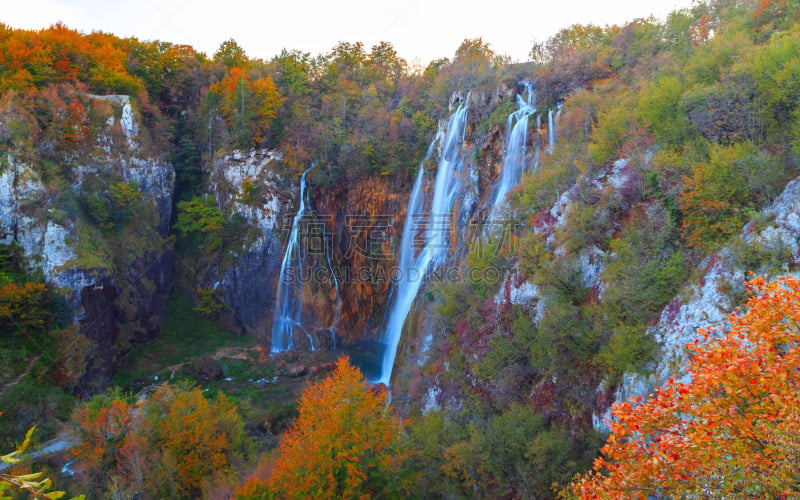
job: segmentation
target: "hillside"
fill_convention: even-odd
[[[362,458],[370,474],[384,466],[391,472],[359,483],[362,493],[404,492],[418,498],[550,498],[593,464],[610,430],[611,404],[649,396],[673,380],[692,383],[687,364],[701,328],[730,325],[728,315],[746,302],[749,275],[795,275],[800,257],[800,107],[800,8],[795,0],[709,1],[660,19],[638,19],[624,26],[575,25],[531,48],[531,62],[513,65],[481,39],[466,39],[453,54],[414,74],[387,41],[368,49],[359,42],[342,42],[321,56],[286,50],[269,60],[254,60],[231,38],[211,58],[189,47],[97,33],[83,34],[59,24],[35,33],[0,25],[0,443],[10,452],[34,423],[40,443],[68,429],[81,439],[74,456],[55,456],[36,466],[58,467],[74,459],[77,476],[58,478],[71,489],[99,497],[189,498],[226,496],[256,471],[237,499],[310,494],[270,487],[267,478],[293,470],[277,444],[301,438],[285,431],[296,416],[304,380],[317,381],[332,392],[355,377],[337,358],[346,354],[370,379],[388,385],[394,409],[363,423],[364,429],[401,415],[399,436],[382,452],[399,458],[391,466]],[[308,389],[300,402],[300,423],[327,397]],[[127,424],[111,431],[91,427],[98,414]],[[133,456],[154,458],[148,470],[134,468]],[[371,385],[369,398],[386,396],[380,385]],[[194,455],[171,435],[195,443]]]

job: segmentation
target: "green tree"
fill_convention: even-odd
[[[247,67],[248,59],[244,50],[233,38],[231,38],[221,43],[214,55],[214,60],[223,63],[229,70],[235,67],[242,68]]]

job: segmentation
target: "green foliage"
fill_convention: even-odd
[[[193,197],[191,200],[178,203],[178,210],[177,221],[175,225],[175,229],[184,235],[195,233],[207,234],[216,232],[223,228],[224,220],[221,211],[211,199],[207,197]]]
[[[0,405],[6,410],[0,416],[0,442],[4,448],[12,446],[26,430],[35,425],[39,431],[36,438],[41,440],[52,439],[63,426],[63,422],[68,419],[70,411],[75,403],[75,398],[54,385],[51,379],[52,373],[45,364],[39,361],[41,368],[34,367],[37,374],[31,373],[22,378],[19,382],[5,386],[0,397]]]
[[[751,215],[754,208],[763,204],[776,196],[778,187],[784,179],[783,166],[768,155],[759,151],[750,143],[739,143],[728,147],[720,146],[712,147],[709,162],[698,162],[693,168],[691,178],[687,178],[680,197],[683,220],[682,230],[687,241],[692,247],[706,249],[714,248],[738,232]]]
[[[687,140],[690,129],[686,116],[686,110],[681,98],[685,90],[678,76],[664,75],[651,82],[645,82],[639,94],[637,109],[645,122],[649,125],[657,143],[663,147],[668,147],[682,144]]]
[[[509,100],[501,103],[496,107],[485,121],[481,125],[480,130],[485,133],[489,131],[502,130],[504,127],[510,114],[515,111],[515,104]]]
[[[610,231],[610,223],[608,211],[604,208],[599,208],[597,203],[590,204],[574,202],[567,213],[567,223],[561,235],[561,241],[567,250],[574,253],[591,246],[605,247]]]
[[[241,196],[242,202],[247,204],[254,203],[258,202],[259,198],[260,190],[258,184],[255,183],[249,178],[242,180],[242,192]]]
[[[646,213],[637,210],[631,216],[620,237],[611,241],[610,245],[614,260],[609,263],[603,275],[604,281],[608,284],[603,299],[604,321],[611,334],[611,339],[600,355],[601,360],[613,374],[620,375],[626,371],[642,369],[655,353],[656,346],[652,338],[645,334],[646,327],[652,323],[669,300],[673,298],[687,277],[688,270],[682,254],[676,250],[676,229],[664,210],[651,210]]]
[[[592,161],[597,164],[606,164],[620,158],[622,151],[629,133],[635,127],[636,119],[634,112],[635,107],[634,96],[624,91],[618,98],[619,99],[611,108],[599,113],[596,126],[593,130],[591,141],[588,148]]]
[[[761,110],[767,122],[767,129],[778,138],[786,137],[786,123],[792,123],[800,94],[800,63],[797,58],[800,51],[800,30],[796,24],[791,31],[774,35],[766,45],[752,47],[743,53],[741,57],[731,70],[734,75],[747,75],[755,81],[758,90],[754,97],[757,109]]]
[[[216,313],[224,309],[225,308],[224,304],[219,302],[213,289],[205,289],[201,288],[196,290],[197,294],[197,301],[194,307],[194,310],[207,317],[211,317]]]
[[[214,60],[222,63],[229,69],[234,67],[243,68],[248,64],[248,59],[244,50],[233,38],[231,38],[221,43],[214,55]]]
[[[489,421],[485,426],[471,425],[469,429],[469,439],[452,445],[445,450],[446,462],[443,467],[445,475],[462,483],[464,490],[483,498],[513,497],[518,498],[541,498],[550,490],[554,482],[566,483],[575,470],[580,470],[588,464],[587,457],[576,456],[569,445],[571,437],[567,429],[555,428],[549,429],[542,417],[524,405],[512,404],[509,408]]]
[[[244,347],[251,347],[257,341],[251,337],[238,338],[226,331],[194,309],[193,305],[184,291],[176,287],[169,298],[161,334],[151,343],[133,345],[129,363],[115,375],[114,383],[123,386],[127,389],[140,389],[143,377],[148,385],[154,373],[159,373],[168,377],[171,373],[161,371],[166,367],[178,364],[187,359],[210,354],[224,347],[233,345]]]

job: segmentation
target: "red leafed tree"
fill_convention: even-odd
[[[692,379],[690,385],[671,380],[645,403],[626,402],[615,405],[611,434],[592,472],[577,477],[565,493],[566,497],[598,498],[796,498],[800,492],[797,473],[800,468],[800,307],[800,281],[787,276],[771,283],[759,277],[748,283],[754,295],[747,304],[745,315],[729,315],[730,329],[721,336],[706,343],[698,341],[687,346],[694,354],[688,372]],[[714,331],[710,329],[699,332],[707,341]]]
[[[359,370],[351,366],[347,358],[341,358],[330,378],[308,386],[302,396],[299,405],[299,417],[281,442],[279,455],[268,483],[268,492],[278,498],[302,499],[307,498],[353,498],[394,497],[409,489],[408,477],[400,471],[408,454],[403,444],[403,432],[404,422],[395,416],[387,400],[386,389],[372,390],[367,384]],[[255,498],[252,492],[263,491],[251,482],[237,494],[237,498]]]

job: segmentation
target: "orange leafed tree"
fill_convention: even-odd
[[[340,358],[330,378],[308,386],[302,396],[299,405],[299,417],[281,442],[279,455],[268,484],[268,492],[278,498],[350,498],[395,497],[408,490],[408,477],[400,471],[408,454],[403,444],[403,421],[396,417],[387,400],[388,393],[385,389],[375,390],[369,388],[360,371],[351,366],[347,358]],[[236,498],[254,498],[251,493],[260,489],[254,484],[249,484]]]
[[[234,66],[225,78],[218,82],[211,85],[208,93],[220,100],[220,111],[230,128],[233,135],[237,137],[239,141],[250,142],[256,144],[261,142],[264,134],[276,116],[281,104],[285,99],[281,97],[270,75],[253,81],[245,70]]]
[[[105,487],[112,488],[123,497],[164,498],[200,498],[204,491],[219,483],[236,480],[236,468],[240,467],[248,448],[243,422],[236,410],[236,405],[221,393],[213,400],[207,399],[201,389],[166,384],[159,387],[145,400],[132,404],[127,397],[113,390],[110,395],[96,397],[74,413],[75,429],[82,442],[71,451],[78,462],[75,466],[88,484],[100,491]]]
[[[800,281],[787,276],[770,283],[759,277],[748,283],[753,296],[746,306],[746,314],[729,316],[730,327],[721,337],[708,341],[716,332],[711,329],[699,331],[707,343],[698,341],[687,346],[694,355],[689,367],[692,384],[671,380],[645,403],[639,405],[629,402],[617,404],[613,411],[612,433],[595,464],[594,471],[576,478],[564,494],[568,497],[593,498],[648,498],[652,496],[675,498],[796,498],[800,493],[798,474],[800,467],[800,307]]]

